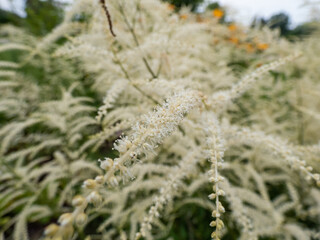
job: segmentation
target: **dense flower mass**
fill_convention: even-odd
[[[184,118],[186,114],[196,107],[200,107],[201,99],[201,94],[195,91],[184,91],[175,93],[172,97],[168,98],[165,102],[161,107],[157,107],[154,111],[143,116],[141,121],[135,124],[132,128],[134,132],[132,136],[132,142],[137,148],[137,154],[144,151],[147,153],[152,152],[154,148],[173,132]]]
[[[41,40],[14,26],[1,25],[0,68],[0,239],[26,240],[117,239],[125,240],[152,239],[230,239],[251,240],[266,239],[307,240],[320,239],[320,171],[319,118],[320,114],[319,23],[315,22],[313,33],[299,40],[281,38],[278,30],[247,28],[235,22],[228,22],[228,11],[223,8],[197,13],[156,0],[77,0],[66,12],[63,22]]]

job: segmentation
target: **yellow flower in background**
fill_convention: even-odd
[[[215,18],[220,19],[224,16],[224,13],[221,9],[217,8],[213,10],[212,13]]]
[[[232,32],[233,32],[237,30],[237,26],[234,24],[232,24],[228,26],[228,29]]]
[[[263,51],[264,50],[268,49],[269,48],[269,44],[265,43],[258,43],[257,46],[258,49]]]

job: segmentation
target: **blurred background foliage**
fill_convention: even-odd
[[[168,2],[173,5],[176,6],[177,9],[180,9],[182,7],[190,7],[192,11],[196,11],[198,9],[199,5],[203,3],[205,1],[203,0],[166,0],[164,1]]]
[[[278,13],[273,15],[269,18],[255,18],[252,22],[251,27],[262,27],[267,26],[271,29],[279,29],[280,31],[281,36],[288,38],[289,40],[293,40],[300,39],[311,34],[312,32],[316,30],[312,23],[304,23],[299,25],[294,28],[290,29],[290,16],[285,13]]]
[[[44,35],[51,31],[52,29],[62,21],[63,17],[63,4],[54,0],[48,0],[44,1],[36,0],[26,0],[26,6],[25,10],[26,14],[26,18],[24,19],[23,23],[28,30],[32,33],[36,35]]]
[[[25,17],[22,17],[12,12],[0,9],[0,24],[12,24],[24,28],[29,32],[37,36],[44,36],[62,21],[64,9],[66,4],[56,0],[25,0]],[[276,13],[269,18],[257,17],[251,22],[251,27],[261,28],[267,26],[271,29],[279,29],[282,36],[292,40],[298,40],[311,34],[315,29],[312,23],[304,23],[290,29],[290,17],[288,14],[280,12],[281,13]],[[200,11],[200,7],[205,4],[205,0],[162,0],[174,6],[176,11],[180,11],[181,8],[186,7],[190,8],[194,12]],[[201,8],[206,10],[223,9],[224,14],[221,20],[223,22],[228,23],[227,12],[220,5],[218,1],[216,2],[212,2]]]
[[[12,24],[24,28],[31,33],[38,36],[44,36],[60,23],[63,19],[64,8],[65,4],[54,0],[44,0],[46,1],[38,0],[26,0],[25,3],[25,9],[24,9],[26,16],[22,17],[14,13],[0,9],[0,24]]]

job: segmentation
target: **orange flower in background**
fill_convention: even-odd
[[[218,44],[220,42],[219,39],[213,39],[213,44]]]
[[[236,37],[231,37],[227,40],[236,45],[240,44],[239,43],[239,39]]]
[[[182,14],[181,16],[180,14],[180,19],[186,20],[188,17],[188,15],[186,14]]]
[[[258,49],[263,51],[264,50],[268,49],[269,47],[269,45],[265,43],[258,43],[257,46]]]
[[[250,53],[254,52],[255,50],[252,43],[246,43],[245,46],[247,52]]]
[[[175,10],[176,6],[175,8],[175,5],[171,4],[168,4],[168,9],[172,11]]]
[[[204,22],[204,20],[198,13],[196,16],[196,21],[200,23]]]
[[[196,16],[196,21],[199,23],[207,23],[211,21],[207,18],[203,17],[199,15]]]
[[[221,9],[217,8],[213,10],[212,13],[212,14],[215,18],[220,19],[224,16],[224,13]]]
[[[228,29],[232,32],[233,32],[237,30],[237,26],[234,24],[232,24],[228,26]]]

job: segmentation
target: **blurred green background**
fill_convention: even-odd
[[[43,36],[49,32],[62,21],[64,10],[67,4],[56,0],[25,0],[24,9],[25,14],[24,18],[14,13],[0,8],[0,24],[12,24],[23,28],[34,35]],[[267,26],[272,29],[279,28],[282,36],[289,38],[291,40],[299,39],[312,33],[314,29],[310,23],[304,23],[290,29],[290,16],[285,13],[276,13],[269,18],[256,17],[252,20],[251,27],[260,27]],[[204,0],[164,0],[164,1],[174,5],[177,12],[183,7],[190,7],[194,12],[206,9],[212,10],[216,8],[221,8],[218,2],[219,1],[207,4]],[[227,19],[226,17],[228,13],[227,12],[223,19]]]

